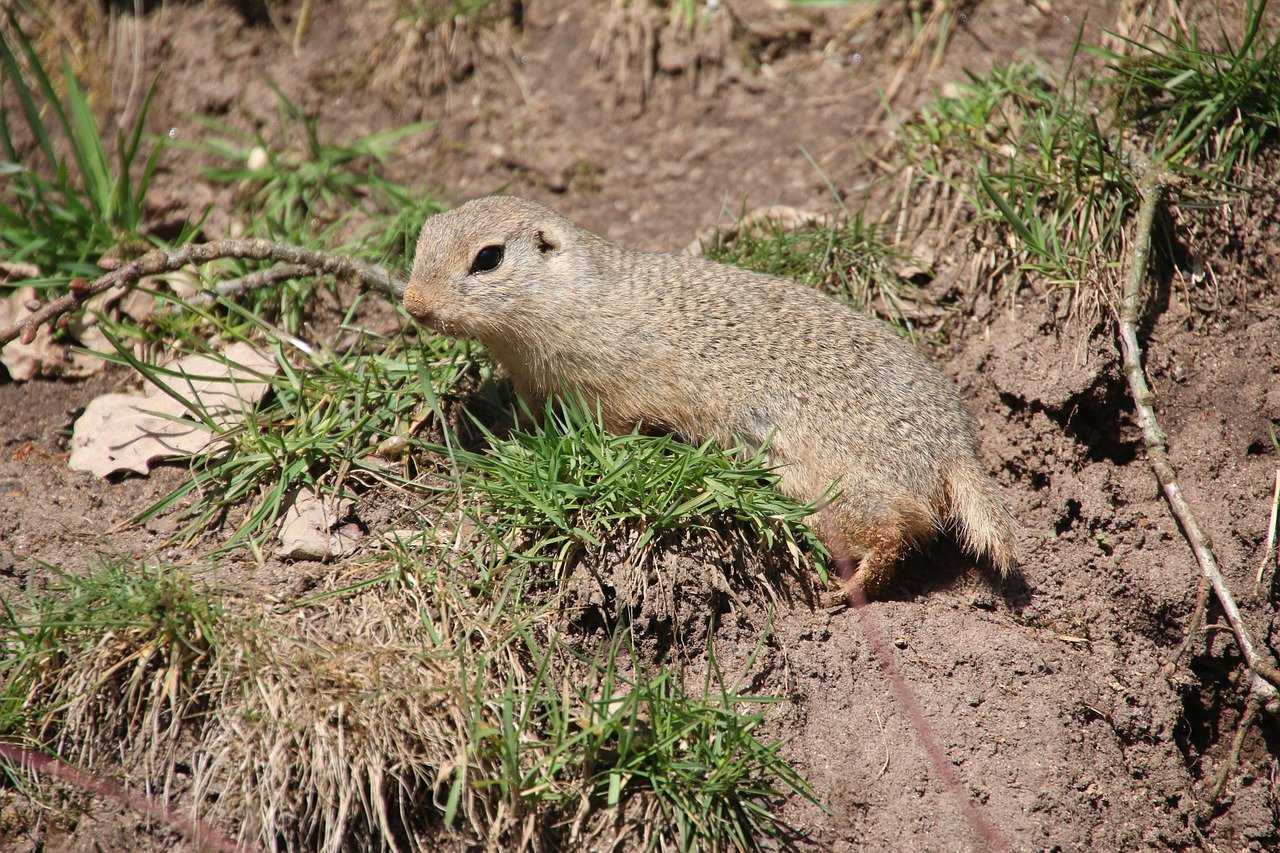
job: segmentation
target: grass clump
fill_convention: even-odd
[[[444,838],[501,839],[512,833],[514,795],[500,785],[499,752],[486,746],[498,732],[501,703],[512,696],[522,697],[532,677],[521,634],[539,631],[539,621],[513,584],[501,604],[471,595],[463,585],[402,553],[404,583],[370,585],[357,594],[326,598],[323,606],[264,614],[223,658],[228,687],[195,763],[195,785],[201,797],[216,792],[210,808],[271,849],[435,849]]]
[[[591,802],[601,809],[594,822],[600,832],[609,813],[615,809],[645,847],[682,850],[707,849],[753,850],[790,840],[791,831],[772,808],[793,793],[814,801],[807,783],[779,756],[780,743],[761,740],[756,734],[764,718],[757,712],[744,709],[775,701],[772,697],[739,695],[720,682],[713,654],[699,696],[689,692],[675,672],[666,668],[625,678],[616,671],[620,661],[617,643],[603,661],[591,665],[595,673],[584,677],[572,697],[573,717],[561,706],[551,704],[549,750],[525,777],[523,787],[541,799],[559,797],[570,803],[560,782],[566,778],[580,779]]]
[[[0,63],[4,82],[16,97],[27,133],[45,168],[39,169],[19,153],[16,123],[8,111],[0,111],[0,174],[5,175],[0,195],[0,249],[8,262],[32,263],[39,271],[32,284],[59,292],[76,275],[95,276],[100,272],[95,263],[103,255],[130,256],[160,244],[145,231],[145,199],[164,144],[156,141],[144,158],[143,133],[154,84],[147,94],[132,125],[118,133],[113,156],[109,156],[103,128],[95,120],[86,94],[66,59],[63,67],[64,94],[59,94],[30,39],[10,16],[8,34],[0,31]],[[71,157],[59,153],[59,141],[64,141]]]
[[[342,847],[429,850],[449,840],[509,849],[559,849],[631,841],[647,847],[751,849],[786,832],[771,806],[788,791],[811,797],[807,786],[779,757],[779,745],[759,737],[760,716],[741,708],[767,700],[707,685],[702,696],[690,695],[671,672],[625,678],[617,643],[596,664],[582,659],[556,640],[549,606],[530,596],[529,575],[516,568],[485,589],[411,552],[397,551],[395,582],[372,585],[285,613],[266,614],[221,657],[226,684],[194,766],[197,793],[218,792],[211,808],[242,827],[242,834],[289,849]]]
[[[902,328],[910,330],[909,304],[921,300],[919,288],[901,273],[911,262],[909,257],[886,238],[879,224],[869,222],[859,213],[835,221],[806,224],[792,230],[770,220],[741,229],[733,240],[718,240],[706,250],[708,258],[763,273],[790,278],[843,299],[860,311],[877,315]]]
[[[360,56],[350,73],[367,77],[372,88],[397,100],[407,100],[443,90],[489,64],[510,62],[514,57],[513,42],[523,22],[524,4],[515,0],[391,0],[383,5],[384,16],[380,31],[386,34],[373,48],[371,56]]]
[[[186,524],[177,535],[188,540],[237,514],[235,531],[218,549],[220,553],[246,544],[256,551],[263,547],[290,500],[302,489],[335,498],[357,493],[376,482],[412,488],[413,470],[376,455],[385,440],[403,438],[413,426],[422,429],[421,421],[445,417],[438,401],[449,398],[478,368],[465,345],[438,337],[406,338],[401,331],[386,337],[371,335],[352,322],[359,302],[352,304],[341,328],[348,341],[341,347],[312,347],[259,321],[252,327],[259,349],[273,353],[280,372],[265,378],[271,389],[264,402],[234,425],[203,416],[218,439],[190,460],[191,478],[141,513],[134,521],[146,521],[194,495],[195,500],[181,512]],[[135,359],[121,346],[117,360],[131,365],[152,383],[173,385],[173,372]],[[230,340],[248,340],[248,335],[206,311],[203,317]],[[201,415],[201,401],[174,390],[192,412]],[[252,319],[244,309],[225,303],[232,316]],[[219,353],[206,348],[197,351],[223,360]]]
[[[780,745],[760,735],[761,716],[750,708],[772,700],[726,688],[715,665],[699,691],[690,691],[673,671],[645,668],[612,642],[595,661],[557,640],[553,607],[531,592],[530,573],[517,566],[484,587],[415,551],[395,550],[381,582],[333,590],[287,609],[214,598],[180,568],[109,559],[84,576],[63,574],[43,596],[0,610],[0,738],[25,741],[94,770],[122,771],[166,788],[177,764],[191,768],[190,806],[267,849],[436,849],[449,842],[514,849],[637,844],[650,849],[752,849],[790,836],[774,807],[789,793],[813,798],[808,786],[780,757]]]
[[[103,558],[83,576],[50,569],[55,580],[41,595],[0,605],[0,736],[92,756],[96,747],[118,756],[134,749],[150,758],[176,747],[178,731],[200,700],[203,685],[216,660],[221,606],[188,572],[170,565],[142,563],[121,557]]]
[[[206,169],[203,176],[216,183],[234,184],[241,188],[239,210],[246,221],[248,235],[357,254],[377,262],[406,261],[411,254],[417,228],[410,224],[443,209],[443,205],[426,195],[416,196],[384,175],[385,164],[400,142],[430,127],[422,122],[372,133],[342,143],[322,139],[314,116],[308,115],[277,89],[279,124],[275,134],[239,132],[217,122],[205,122],[213,133],[189,147],[212,156],[220,164]]]
[[[1097,97],[1092,81],[1056,86],[1031,65],[1017,64],[992,70],[986,77],[973,76],[952,95],[937,100],[902,129],[910,160],[927,179],[945,183],[962,194],[974,212],[979,226],[997,225],[1016,237],[1015,261],[1023,270],[1036,274],[1052,286],[1074,287],[1099,265],[1115,257],[1125,215],[1137,198],[1136,179],[1118,140],[1086,106]]]
[[[481,502],[483,516],[497,542],[524,541],[516,556],[564,566],[584,550],[599,551],[608,542],[629,540],[630,561],[642,564],[655,544],[667,536],[695,531],[736,531],[744,541],[758,543],[765,552],[781,546],[798,565],[804,553],[823,554],[817,539],[804,520],[815,508],[783,497],[774,487],[777,478],[766,465],[762,451],[749,455],[705,444],[689,445],[671,436],[613,435],[605,429],[600,416],[578,401],[549,402],[542,423],[501,440],[490,433],[488,451],[458,455],[467,467],[463,483]]]
[[[371,133],[342,143],[322,139],[315,117],[306,113],[277,89],[279,122],[274,132],[240,132],[218,122],[204,121],[210,132],[204,139],[183,146],[211,157],[215,163],[204,171],[205,179],[238,188],[234,213],[245,235],[346,254],[393,267],[407,267],[423,220],[446,207],[432,193],[401,185],[385,175],[387,162],[401,142],[424,131],[430,124],[418,123]],[[251,292],[240,300],[252,315],[277,321],[288,333],[297,333],[313,315],[318,294],[326,288],[337,299],[336,285],[326,279],[303,277],[263,291]],[[219,267],[230,277],[248,274],[254,267],[242,262],[226,262]]]
[[[1212,180],[1229,180],[1240,167],[1250,168],[1258,151],[1276,139],[1280,129],[1280,34],[1267,31],[1263,23],[1269,0],[1247,0],[1244,9],[1244,33],[1236,45],[1226,36],[1220,49],[1204,45],[1198,31],[1153,34],[1153,43],[1127,42],[1128,54],[1099,50],[1115,79],[1117,107],[1122,117],[1132,121],[1160,145],[1159,159],[1170,164],[1184,163],[1205,171]]]
[[[1127,54],[1092,48],[1107,64],[1093,70],[1076,61],[1076,52],[1061,78],[1051,79],[1031,64],[1017,63],[974,77],[927,107],[901,130],[908,164],[920,172],[915,187],[940,184],[966,201],[981,248],[978,274],[989,281],[1011,267],[1029,276],[1033,283],[1069,292],[1069,313],[1099,319],[1102,305],[1115,300],[1125,225],[1137,205],[1139,173],[1152,158],[1177,180],[1174,201],[1199,205],[1247,187],[1255,156],[1275,139],[1280,123],[1280,53],[1277,36],[1263,25],[1266,1],[1245,3],[1244,36],[1220,49],[1205,48],[1197,31],[1155,34],[1152,45],[1129,40]],[[909,193],[900,203],[913,206],[918,199]],[[943,209],[929,214],[940,220]]]

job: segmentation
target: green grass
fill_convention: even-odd
[[[29,737],[39,744],[71,721],[71,739],[81,742],[127,728],[124,738],[146,737],[141,724],[169,727],[183,714],[199,679],[208,671],[215,653],[215,628],[222,611],[187,572],[171,565],[139,563],[122,557],[102,558],[82,576],[45,567],[52,582],[40,596],[0,602],[0,737]]]
[[[772,697],[739,694],[724,685],[712,650],[708,650],[708,671],[698,692],[689,692],[676,671],[662,667],[625,677],[618,670],[625,661],[617,641],[599,660],[582,661],[570,688],[545,690],[532,708],[528,702],[504,702],[500,733],[505,755],[502,764],[524,801],[531,805],[576,810],[583,795],[600,811],[621,810],[641,832],[657,831],[650,843],[682,850],[709,849],[753,850],[784,843],[794,834],[773,809],[787,796],[797,795],[816,802],[808,785],[780,756],[780,742],[762,740],[757,733],[764,719],[755,708],[778,700]],[[520,760],[522,719],[505,709],[521,708],[537,720],[540,736],[530,760]]]
[[[395,549],[393,575],[412,595],[424,595],[419,616],[423,654],[449,671],[456,686],[446,697],[454,709],[438,718],[456,729],[448,738],[450,750],[462,746],[468,759],[437,784],[445,827],[458,828],[473,820],[482,803],[505,803],[509,815],[534,814],[543,837],[566,849],[626,828],[622,835],[667,849],[752,849],[785,843],[793,833],[774,809],[789,795],[816,801],[809,786],[781,756],[781,744],[762,735],[762,707],[780,701],[774,697],[743,694],[726,685],[711,648],[707,652],[705,676],[691,690],[678,670],[643,661],[623,631],[601,648],[587,651],[569,648],[554,630],[555,608],[539,591],[535,574],[518,564],[478,585],[476,576],[423,558],[419,549]],[[494,827],[482,822],[471,829],[490,833]]]
[[[246,221],[248,235],[356,254],[377,262],[407,261],[416,233],[410,221],[441,210],[443,206],[425,194],[416,197],[384,176],[386,163],[401,142],[427,129],[431,124],[422,122],[367,134],[343,143],[321,139],[316,117],[305,113],[276,88],[279,120],[272,134],[240,132],[218,122],[204,121],[210,134],[186,147],[210,155],[217,164],[204,171],[204,177],[212,182],[236,185],[241,189],[238,210]]]
[[[1105,128],[1087,106],[1099,96],[1096,83],[1088,79],[1057,86],[1031,65],[1017,64],[995,69],[986,77],[971,76],[955,95],[938,99],[902,130],[909,158],[929,179],[949,183],[966,198],[980,223],[995,224],[1012,233],[1017,243],[1013,255],[1022,270],[1037,274],[1053,286],[1075,286],[1099,264],[1114,259],[1125,216],[1137,198],[1136,180],[1115,133]]]
[[[555,604],[535,593],[527,567],[515,566],[481,590],[466,574],[416,551],[396,550],[382,582],[341,590],[283,610],[215,593],[186,568],[113,557],[79,575],[50,570],[55,582],[39,594],[0,607],[0,737],[53,751],[93,772],[142,765],[140,779],[165,779],[179,763],[193,768],[196,791],[218,791],[203,807],[260,839],[281,839],[291,847],[326,839],[379,847],[393,837],[411,849],[432,849],[447,839],[512,843],[530,828],[558,849],[615,838],[672,850],[784,847],[795,835],[776,810],[790,795],[815,800],[810,787],[781,756],[781,743],[762,734],[762,709],[773,697],[744,694],[726,684],[709,648],[706,673],[689,687],[679,671],[645,662],[621,635],[596,652],[569,648],[555,629]],[[396,815],[408,838],[387,827],[386,815]]]
[[[929,182],[944,183],[967,200],[985,245],[1034,281],[1074,291],[1073,303],[1110,291],[1123,254],[1123,232],[1137,201],[1138,171],[1144,158],[1154,159],[1179,179],[1174,200],[1199,205],[1249,185],[1256,154],[1275,141],[1280,122],[1280,52],[1276,33],[1262,25],[1266,2],[1246,4],[1242,41],[1211,50],[1196,33],[1155,34],[1150,45],[1130,40],[1128,55],[1092,48],[1107,64],[1091,71],[1073,57],[1064,73],[1053,78],[1025,62],[997,68],[982,77],[973,75],[953,93],[936,100],[902,128],[906,160]]]
[[[920,290],[899,272],[912,262],[906,253],[891,244],[879,224],[868,222],[860,212],[830,224],[810,224],[794,229],[783,228],[774,223],[743,229],[732,240],[716,242],[706,253],[711,259],[763,273],[790,278],[843,299],[860,311],[880,316],[897,326],[910,330],[911,325],[906,312],[908,304],[920,300]]]
[[[489,446],[483,453],[454,452],[464,467],[463,486],[483,504],[478,515],[487,520],[494,542],[522,541],[516,556],[563,566],[584,551],[598,551],[605,542],[630,536],[630,558],[642,563],[647,551],[664,536],[683,531],[737,527],[764,552],[781,546],[799,563],[805,553],[821,556],[822,548],[804,520],[814,508],[783,497],[774,487],[777,478],[766,466],[762,453],[748,454],[704,444],[696,447],[670,436],[614,435],[606,431],[597,413],[573,400],[549,404],[541,423],[503,439],[488,434]]]
[[[38,163],[21,158],[15,143],[16,116],[0,110],[0,173],[4,179],[0,191],[0,252],[6,260],[33,263],[41,273],[33,285],[58,292],[73,276],[99,274],[95,262],[104,255],[130,256],[151,247],[155,242],[145,231],[145,200],[164,142],[150,143],[150,152],[144,155],[143,133],[155,83],[149,90],[132,125],[118,133],[112,155],[108,153],[104,129],[96,122],[87,97],[66,60],[62,72],[66,91],[59,95],[29,38],[11,16],[9,25],[16,44],[0,32],[0,63],[4,83],[20,105],[19,113],[36,147]],[[64,141],[71,157],[60,154],[59,141]]]
[[[350,334],[354,340],[344,351],[304,344],[257,319],[231,302],[221,306],[239,322],[228,322],[211,310],[199,312],[207,324],[226,340],[250,340],[274,355],[281,372],[270,378],[271,390],[265,402],[234,427],[213,425],[222,444],[189,460],[191,478],[142,512],[135,520],[140,522],[194,499],[181,513],[187,522],[178,535],[188,539],[235,517],[235,532],[217,548],[220,553],[246,545],[255,550],[264,547],[289,498],[303,486],[322,494],[343,495],[377,482],[408,486],[414,472],[407,461],[393,466],[373,454],[385,440],[402,435],[423,413],[440,412],[439,400],[454,393],[455,386],[478,369],[466,345],[436,337],[409,339],[400,332],[389,338],[372,338],[353,324],[360,301],[353,303],[337,335]],[[130,365],[154,383],[172,385],[173,371],[139,361],[122,346],[113,360]],[[179,394],[192,412],[201,413],[199,402]],[[192,350],[222,357],[205,347]],[[253,321],[247,330],[239,323]]]
[[[279,121],[271,132],[242,133],[216,121],[202,121],[210,133],[196,143],[183,143],[184,148],[209,156],[215,163],[203,172],[206,180],[238,188],[234,213],[247,235],[351,255],[395,268],[408,267],[422,222],[445,207],[432,193],[398,184],[386,176],[386,164],[401,143],[423,132],[430,123],[417,123],[368,134],[342,143],[322,139],[315,116],[305,113],[277,89]],[[266,291],[248,294],[240,301],[253,314],[274,320],[290,333],[299,331],[310,314],[324,280],[305,277]],[[245,274],[253,268],[246,264],[229,262],[221,266],[228,276]]]
[[[1224,181],[1235,177],[1238,166],[1249,168],[1262,147],[1274,142],[1280,132],[1280,34],[1264,26],[1268,0],[1249,0],[1244,7],[1244,32],[1238,44],[1225,39],[1221,47],[1206,46],[1198,32],[1154,33],[1152,43],[1128,42],[1128,55],[1099,50],[1115,79],[1116,105],[1121,117],[1132,122],[1158,144],[1158,157],[1167,164],[1185,164],[1211,180]]]

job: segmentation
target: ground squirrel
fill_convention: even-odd
[[[436,332],[479,340],[511,374],[518,393],[530,402],[566,390],[597,401],[608,429],[625,432],[639,423],[688,437],[766,449],[786,495],[816,502],[834,481],[838,493],[818,514],[816,527],[833,556],[846,592],[870,596],[884,588],[905,550],[947,529],[970,552],[1008,573],[1015,561],[1010,518],[976,458],[974,427],[953,383],[891,328],[797,282],[725,266],[700,257],[623,250],[541,205],[515,197],[486,197],[427,219],[421,231],[403,305],[411,315]]]

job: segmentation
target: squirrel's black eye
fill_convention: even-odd
[[[495,269],[499,266],[503,258],[504,251],[502,245],[491,245],[483,248],[476,254],[470,269],[470,274],[485,272]]]

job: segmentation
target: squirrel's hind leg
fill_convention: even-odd
[[[818,531],[831,556],[832,567],[839,582],[839,587],[823,596],[823,605],[830,606],[841,603],[862,603],[881,594],[893,580],[899,562],[905,553],[930,530],[931,526],[911,514],[882,520],[851,523],[842,518],[834,506],[820,512]]]

